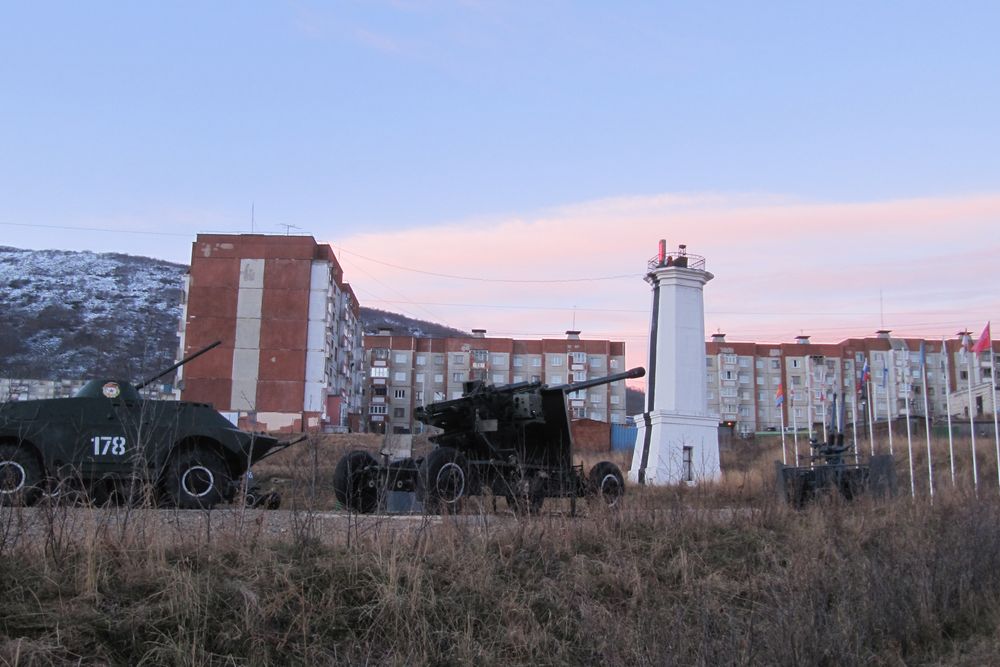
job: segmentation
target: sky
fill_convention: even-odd
[[[1000,4],[993,2],[529,2],[378,0],[362,2],[0,2],[0,245],[138,254],[186,263],[197,232],[309,234],[334,247],[362,304],[504,337],[558,337],[575,328],[585,337],[625,340],[633,363],[645,361],[650,304],[644,269],[660,238],[707,258],[706,332],[724,331],[728,340],[784,342],[804,333],[826,343],[887,328],[899,335],[941,337],[1000,318],[1000,42]]]

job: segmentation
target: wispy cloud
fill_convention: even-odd
[[[1000,245],[992,240],[1000,223],[1000,194],[845,203],[818,202],[773,195],[728,196],[696,193],[626,197],[570,205],[532,214],[387,232],[374,231],[330,242],[342,248],[349,279],[398,308],[434,313],[450,325],[462,328],[485,327],[494,334],[526,337],[557,336],[574,325],[588,336],[626,339],[638,363],[645,355],[650,287],[641,279],[661,237],[672,247],[685,242],[693,253],[704,255],[716,278],[706,286],[706,330],[722,329],[734,339],[788,340],[802,330],[821,341],[834,341],[850,335],[866,335],[883,325],[902,333],[944,335],[962,324],[1000,318],[1000,270],[994,265]],[[379,278],[382,286],[351,270],[351,265]],[[496,282],[527,279],[568,282]],[[476,280],[439,277],[428,273],[468,277]],[[581,278],[607,278],[588,282],[569,282]],[[422,270],[420,274],[385,264]]]

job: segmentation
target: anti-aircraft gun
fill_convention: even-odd
[[[645,370],[641,366],[621,373],[583,381],[549,386],[536,381],[493,386],[477,380],[464,383],[461,397],[415,408],[416,420],[443,431],[430,439],[436,446],[425,458],[379,463],[369,452],[357,450],[348,453],[339,461],[333,478],[337,499],[347,508],[361,513],[378,510],[386,491],[414,491],[428,511],[454,512],[467,496],[480,495],[486,490],[504,498],[516,512],[538,512],[546,497],[569,497],[575,506],[575,498],[591,495],[602,498],[610,505],[616,505],[624,492],[624,479],[618,467],[609,461],[599,462],[585,477],[583,467],[573,463],[573,440],[567,408],[567,397],[595,386],[644,376]]]
[[[866,463],[861,463],[853,444],[845,444],[845,402],[840,399],[838,408],[838,397],[835,393],[832,400],[830,417],[826,430],[827,436],[825,442],[812,437],[809,443],[811,452],[808,466],[788,466],[779,461],[775,462],[778,495],[794,507],[799,508],[825,494],[838,494],[845,499],[850,500],[865,493],[883,496],[895,493],[895,476],[893,458],[889,455],[871,456]]]
[[[221,344],[217,341],[137,385],[124,380],[103,378],[88,381],[73,397],[0,403],[0,504],[32,504],[45,494],[85,495],[97,502],[117,499],[134,503],[149,488],[159,503],[184,508],[208,508],[235,497],[239,480],[255,462],[295,442],[282,443],[266,434],[241,431],[209,404],[144,398],[138,390]]]

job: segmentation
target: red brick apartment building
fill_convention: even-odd
[[[413,411],[416,406],[461,396],[463,381],[478,379],[497,385],[526,381],[539,381],[554,385],[609,375],[625,370],[625,343],[606,340],[581,340],[578,331],[569,331],[565,339],[522,340],[487,337],[481,328],[468,337],[426,338],[393,335],[389,329],[365,337],[364,344],[368,376],[365,381],[365,417],[367,429],[376,432],[419,432],[422,425],[413,420]],[[625,423],[625,383],[619,382],[591,388],[569,396],[569,407],[573,418],[609,423]]]
[[[178,381],[182,399],[210,403],[223,412],[270,430],[299,430],[324,427],[342,431],[359,422],[362,368],[359,304],[330,245],[317,243],[312,236],[295,236],[200,234],[193,244],[191,264],[185,287],[184,311],[179,329],[181,357],[220,339],[223,345],[181,368]]]

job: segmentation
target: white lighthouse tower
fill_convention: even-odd
[[[668,254],[665,241],[661,239],[657,256],[650,260],[645,280],[652,286],[652,313],[645,413],[640,416],[636,445],[629,477],[635,483],[660,485],[718,479],[720,475],[718,436],[718,415],[708,413],[706,390],[705,340],[703,287],[714,275],[705,270],[705,258],[687,253],[686,245],[680,245],[677,251]]]

